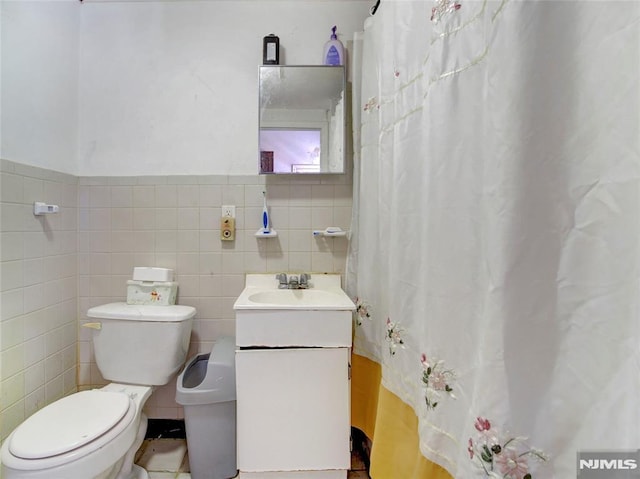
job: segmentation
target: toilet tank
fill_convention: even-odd
[[[88,310],[87,315],[92,322],[85,325],[92,328],[92,338],[96,363],[103,377],[110,381],[130,384],[147,385],[165,385],[176,374],[185,362],[189,344],[193,318],[196,312],[195,308],[182,305],[159,306],[155,305],[131,305],[121,302],[102,305]]]

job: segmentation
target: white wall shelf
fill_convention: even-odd
[[[254,235],[254,236],[262,238],[270,238],[277,237],[278,235],[277,231],[273,229],[271,229],[267,232],[264,228],[260,228]]]

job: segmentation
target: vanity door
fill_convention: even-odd
[[[279,349],[249,349],[236,351],[236,360],[238,468],[246,472],[269,471],[291,471],[348,470],[350,466],[350,421],[349,348],[285,348]]]

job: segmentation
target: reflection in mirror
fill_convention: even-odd
[[[261,160],[266,152],[268,158],[273,158],[274,152],[278,152],[278,162],[261,163],[261,172],[266,173],[294,173],[298,172],[315,173],[320,173],[321,133],[321,129],[282,129],[262,128],[260,134]]]
[[[344,173],[345,119],[344,109],[345,101],[345,74],[343,66],[260,66],[260,121],[259,125],[260,173],[267,174],[334,173]]]

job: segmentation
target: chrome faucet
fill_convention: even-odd
[[[292,275],[289,277],[288,288],[291,289],[309,289],[309,283],[310,275],[306,273],[303,273],[298,276]]]
[[[278,285],[278,289],[309,289],[309,284],[310,274],[304,273],[298,276],[296,275],[292,275],[287,278],[287,273],[278,273],[275,278],[279,281]]]

